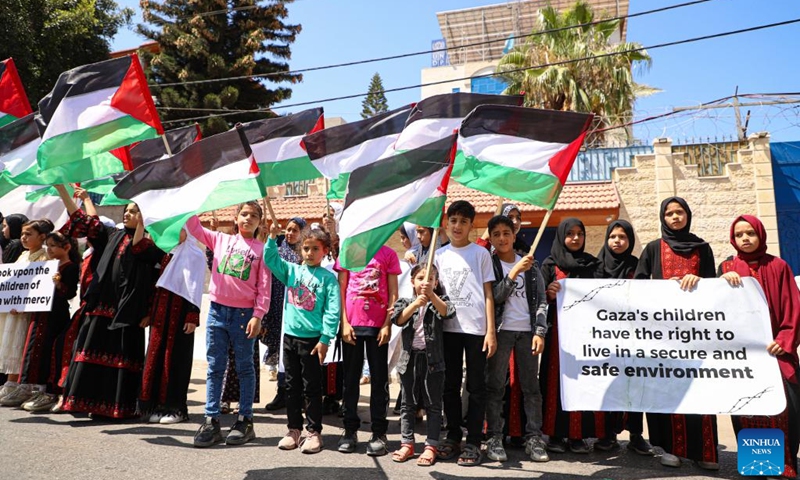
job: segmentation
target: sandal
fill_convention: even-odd
[[[460,452],[460,443],[450,439],[446,439],[441,442],[438,448],[437,454],[438,460],[450,460],[456,457]]]
[[[463,448],[457,462],[458,466],[476,466],[481,464],[482,455],[481,454],[479,448],[474,445],[470,444],[466,444]]]
[[[419,457],[417,461],[417,465],[425,467],[432,466],[435,462],[437,458],[438,452],[437,448],[431,445],[426,445],[422,453]]]
[[[413,444],[405,444],[401,444],[400,448],[392,454],[392,460],[397,463],[401,463],[405,462],[409,459],[415,455],[414,448]]]

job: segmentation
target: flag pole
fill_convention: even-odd
[[[163,141],[165,147],[166,153],[170,156],[172,156],[173,155],[169,144],[165,134],[162,134],[161,137]]]
[[[429,248],[429,254],[427,259],[426,268],[425,282],[429,281],[431,273],[431,268],[433,264],[434,257],[436,249],[435,248],[435,242],[438,237],[440,227],[435,227],[431,239],[431,244]]]
[[[553,209],[548,209],[538,230],[536,236],[528,254],[529,256],[533,257],[535,251],[537,246],[540,241],[543,234],[545,228],[548,222],[553,211]]]
[[[269,212],[271,223],[276,224],[277,224],[277,219],[274,213],[272,205],[269,198],[268,194],[262,198],[262,200],[265,205],[268,212]]]
[[[331,206],[330,205],[330,199],[328,196],[331,186],[330,179],[326,177],[325,178],[325,185],[326,193],[325,191],[326,199],[326,211],[325,213],[330,215]]]

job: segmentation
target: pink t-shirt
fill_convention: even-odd
[[[358,272],[349,272],[349,280],[346,292],[345,306],[348,321],[357,334],[377,333],[377,329],[382,327],[386,319],[389,302],[388,279],[389,275],[401,275],[401,270],[398,257],[395,251],[386,246],[382,246],[364,269]],[[337,261],[333,269],[338,272],[345,271]]]

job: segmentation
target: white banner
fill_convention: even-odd
[[[683,292],[675,280],[564,280],[557,299],[562,405],[566,411],[630,411],[695,414],[776,415],[785,409],[785,399],[782,380],[776,359],[767,353],[766,347],[773,339],[768,309],[763,291],[754,278],[743,278],[743,287],[731,288],[724,279],[702,279],[694,291]]]
[[[0,264],[0,312],[8,312],[14,309],[20,312],[42,312],[51,310],[55,285],[52,277],[58,272],[58,260],[41,262],[19,263]]]

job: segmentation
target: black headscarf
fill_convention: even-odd
[[[553,243],[551,249],[551,255],[556,266],[563,271],[571,272],[576,270],[587,269],[596,269],[599,264],[598,259],[592,255],[584,252],[585,244],[579,251],[575,252],[571,251],[566,247],[565,242],[569,230],[578,225],[585,235],[585,227],[581,220],[574,218],[567,218],[562,221],[557,228],[555,241]]]
[[[629,222],[620,219],[612,222],[608,227],[605,236],[605,241],[598,255],[598,258],[602,264],[606,278],[621,279],[630,278],[637,266],[638,262],[638,258],[632,255],[635,244],[634,230],[632,226]],[[613,230],[620,226],[625,232],[628,238],[629,242],[628,248],[621,254],[614,253],[608,245],[608,240]]]
[[[662,201],[660,211],[660,216],[662,239],[675,252],[681,254],[689,254],[699,247],[708,243],[690,232],[692,217],[692,213],[686,201],[682,197],[673,196]],[[678,231],[674,231],[668,227],[665,221],[665,215],[667,207],[671,203],[677,203],[686,211],[687,217],[686,227]]]
[[[20,240],[22,226],[30,220],[24,214],[13,214],[5,217],[4,219],[9,229],[9,238],[3,237],[3,253],[2,257],[3,263],[12,263],[16,261],[24,250]]]

